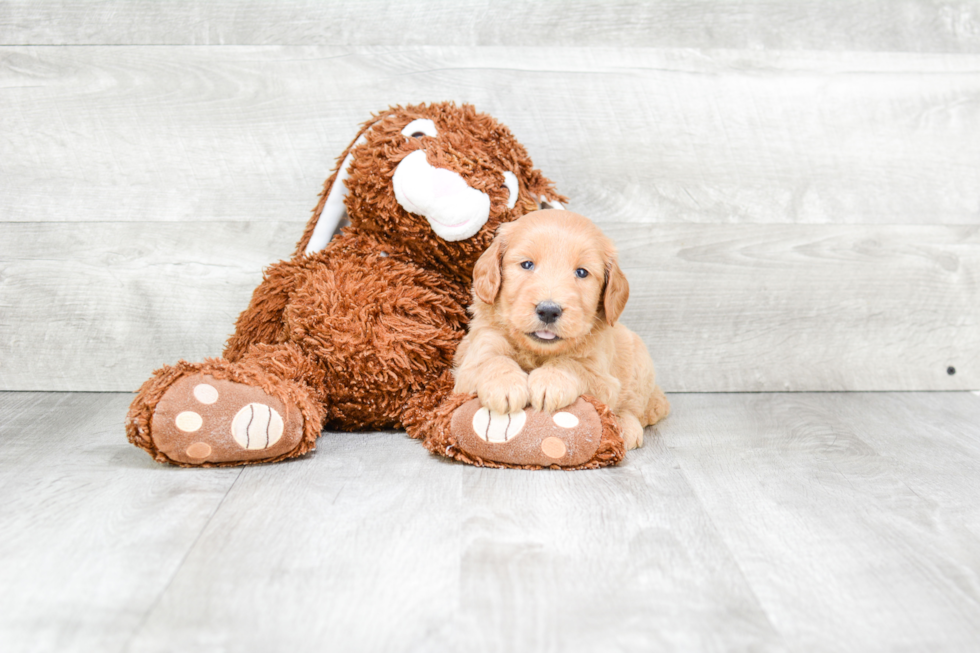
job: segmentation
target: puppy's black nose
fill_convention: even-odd
[[[536,305],[536,314],[543,323],[548,324],[554,323],[562,314],[562,307],[555,303],[550,301],[544,301]]]

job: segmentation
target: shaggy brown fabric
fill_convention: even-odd
[[[442,445],[455,402],[450,370],[455,350],[466,329],[473,264],[491,241],[498,226],[538,208],[538,200],[566,201],[533,165],[527,153],[506,127],[470,106],[444,103],[391,108],[370,118],[359,133],[366,141],[355,146],[353,142],[338,159],[338,167],[352,153],[346,205],[351,225],[319,252],[304,253],[338,173],[336,169],[327,181],[293,258],[270,266],[227,343],[223,358],[194,364],[182,361],[160,369],[139,390],[126,421],[129,440],[163,462],[174,462],[155,447],[151,425],[154,409],[178,380],[197,373],[258,387],[287,406],[298,406],[304,419],[302,442],[294,450],[268,459],[223,463],[203,462],[202,466],[267,462],[302,454],[311,449],[322,428],[351,430],[405,427],[412,437],[424,439],[429,450],[475,464],[500,467],[491,461],[470,459]],[[451,243],[438,237],[423,216],[409,213],[396,201],[391,177],[400,160],[422,148],[430,165],[456,172],[472,187],[486,193],[491,201],[489,219],[473,237]],[[597,406],[604,431],[598,453],[582,468],[616,463],[623,457],[617,427],[605,408]],[[429,118],[438,126],[438,137],[407,138],[400,132],[411,120]],[[520,188],[514,209],[506,208],[509,192],[502,183],[505,170],[515,173]],[[182,406],[170,400],[168,411],[180,411]]]
[[[282,343],[286,338],[282,315],[299,278],[299,273],[305,266],[302,258],[278,262],[265,270],[262,283],[254,292],[249,308],[240,315],[236,324],[235,333],[229,338],[223,353],[224,358],[232,362],[240,360],[251,345],[257,343]]]

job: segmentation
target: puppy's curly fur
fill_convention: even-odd
[[[569,211],[547,210],[532,212],[499,228],[494,241],[474,267],[474,300],[469,331],[456,352],[454,373],[456,393],[476,393],[484,406],[499,413],[517,412],[529,405],[538,410],[553,412],[572,403],[582,394],[592,395],[609,406],[619,421],[628,449],[643,445],[643,427],[654,424],[669,413],[669,403],[656,382],[653,363],[642,340],[618,321],[629,296],[629,285],[619,266],[614,245],[589,219]]]

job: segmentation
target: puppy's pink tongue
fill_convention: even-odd
[[[534,333],[535,336],[541,339],[547,340],[556,339],[557,335],[549,331],[539,331]]]

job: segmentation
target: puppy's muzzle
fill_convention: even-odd
[[[562,307],[552,301],[544,301],[537,304],[535,311],[540,321],[545,324],[554,324],[562,315]]]

